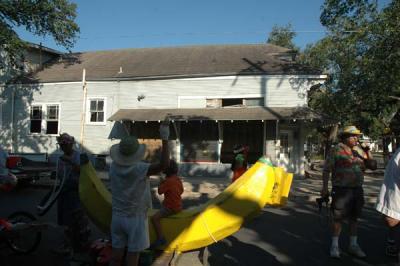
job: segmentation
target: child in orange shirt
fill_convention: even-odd
[[[154,249],[167,243],[163,235],[161,226],[160,222],[161,218],[167,217],[171,215],[175,214],[182,210],[182,204],[181,195],[183,192],[183,185],[180,179],[177,175],[178,171],[178,165],[174,160],[170,160],[170,165],[164,172],[166,175],[166,179],[161,182],[158,187],[158,194],[164,194],[164,200],[161,208],[151,219],[154,226],[157,237],[156,241],[151,244],[150,249]]]

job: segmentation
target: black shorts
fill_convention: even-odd
[[[362,187],[332,187],[332,200],[331,209],[334,220],[341,220],[347,218],[354,221],[361,216],[362,210],[364,203],[364,196]]]

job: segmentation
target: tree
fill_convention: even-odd
[[[267,42],[268,43],[287,48],[296,51],[300,50],[295,46],[293,42],[293,38],[297,36],[293,29],[291,24],[289,23],[288,25],[284,26],[280,26],[274,25],[271,32],[270,33]]]
[[[399,102],[389,96],[400,96],[400,0],[394,0],[381,10],[377,9],[375,1],[363,0],[354,1],[340,0],[325,0],[321,16],[321,22],[329,31],[326,37],[313,45],[307,47],[301,57],[304,63],[323,69],[329,73],[329,79],[326,83],[324,88],[313,95],[310,103],[313,108],[327,113],[337,118],[343,123],[355,124],[361,127],[364,132],[373,137],[378,137],[383,134],[384,129],[393,125],[393,118],[399,107]]]
[[[76,4],[71,3],[67,0],[0,0],[0,47],[4,52],[5,59],[0,65],[0,69],[5,67],[8,64],[15,65],[21,55],[21,51],[26,46],[26,42],[20,39],[13,27],[25,27],[26,30],[36,35],[43,36],[50,35],[54,39],[56,43],[68,49],[72,48],[76,40],[77,35],[79,32],[79,27],[74,21],[76,17]]]

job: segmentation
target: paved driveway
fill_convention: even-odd
[[[237,233],[223,240],[208,247],[207,263],[214,266],[225,265],[308,265],[395,265],[396,260],[390,259],[384,256],[384,248],[386,233],[385,228],[378,213],[374,211],[373,206],[382,178],[382,173],[366,176],[365,191],[367,203],[360,225],[359,241],[368,256],[365,260],[356,259],[345,252],[341,260],[333,260],[328,257],[330,238],[326,220],[321,220],[316,208],[315,199],[318,195],[321,185],[320,177],[318,173],[308,180],[294,180],[288,205],[279,209],[265,207],[260,216],[248,223]],[[38,250],[33,254],[25,256],[16,256],[6,249],[0,249],[0,266],[35,266],[77,265],[51,253],[50,249],[60,243],[63,234],[60,229],[51,227],[44,232],[42,241]],[[35,213],[35,207],[47,189],[40,187],[22,189],[9,193],[0,193],[0,217],[4,217],[16,210],[25,210]],[[207,178],[203,180],[196,178],[185,178],[185,199],[184,203],[186,207],[203,202],[214,196],[228,184],[230,180]],[[178,265],[192,266],[201,265],[199,251],[186,252],[179,258]],[[51,211],[39,220],[55,223],[56,211],[54,206]],[[348,242],[347,229],[345,226],[343,237],[339,240],[341,247],[345,251]],[[104,236],[93,227],[93,238]],[[157,184],[156,180],[152,180],[153,187]],[[154,206],[158,205],[156,199]]]

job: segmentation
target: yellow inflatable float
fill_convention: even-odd
[[[181,252],[201,248],[223,239],[239,230],[245,221],[257,215],[266,204],[278,206],[286,203],[292,181],[292,173],[287,173],[281,168],[273,167],[269,160],[262,157],[237,180],[216,197],[202,205],[184,210],[178,214],[162,219],[161,223],[167,243],[163,248],[165,252]],[[93,223],[105,233],[109,232],[111,221],[111,195],[101,180],[97,177],[96,172],[89,161],[88,163],[82,165],[79,189],[81,201]],[[150,241],[155,241],[155,236],[154,230],[149,220]],[[155,210],[149,210],[149,216],[155,213]]]

